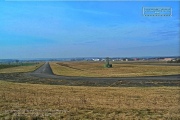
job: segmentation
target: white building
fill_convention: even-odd
[[[93,59],[93,61],[100,61],[100,59]]]

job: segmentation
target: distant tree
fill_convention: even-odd
[[[112,64],[109,63],[109,57],[107,57],[106,60],[105,67],[108,68],[112,68]]]
[[[180,63],[180,59],[176,59],[176,60],[167,61],[167,63]]]
[[[15,60],[16,64],[20,63],[19,62],[19,60]]]
[[[180,59],[177,59],[176,62],[179,63],[180,63]]]

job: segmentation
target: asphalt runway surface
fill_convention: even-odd
[[[45,63],[45,64],[35,71],[31,73],[27,73],[30,75],[36,77],[42,78],[57,79],[66,80],[77,81],[92,82],[104,84],[104,83],[117,84],[117,82],[122,84],[133,83],[138,83],[140,84],[146,82],[144,81],[149,81],[149,85],[151,80],[152,84],[154,81],[157,85],[159,83],[157,82],[171,85],[179,85],[180,75],[174,75],[158,76],[140,77],[106,77],[108,78],[102,77],[86,77],[68,76],[54,75],[50,66],[49,63]],[[173,84],[174,83],[176,84]]]
[[[102,77],[86,77],[68,76],[54,75],[50,66],[48,62],[47,62],[39,68],[33,72],[27,73],[20,73],[4,74],[0,74],[0,79],[14,82],[37,83],[45,84],[62,85],[84,86],[106,86],[121,87],[125,86],[126,87],[134,87],[139,86],[143,87],[146,86],[180,86],[180,84],[179,79],[180,81],[180,75],[172,75],[160,76],[134,77],[106,77],[108,78]]]
[[[32,74],[37,75],[54,75],[50,66],[48,62],[46,62],[46,63],[36,70],[33,72],[29,74],[31,74],[34,75]]]

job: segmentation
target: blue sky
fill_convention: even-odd
[[[179,55],[180,20],[180,16],[179,2],[172,1],[166,2],[147,2],[143,1],[139,2],[124,1],[108,2],[67,2],[58,1],[50,2],[34,2],[0,1],[0,59],[7,58],[16,58],[20,59],[25,58],[57,58],[80,57],[119,57],[164,56],[170,56]],[[173,13],[172,17],[146,17],[142,15],[142,7],[172,7]]]

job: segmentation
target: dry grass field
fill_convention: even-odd
[[[65,86],[29,84],[15,83],[0,81],[0,119],[73,119],[105,119],[109,120],[116,119],[128,120],[132,119],[136,120],[143,119],[156,119],[163,120],[167,119],[176,120],[180,119],[179,108],[180,110],[179,101],[179,87],[122,87],[118,88],[114,87],[85,87]]]
[[[27,66],[21,66],[8,68],[0,69],[0,73],[11,73],[24,72],[30,72],[35,70],[41,66],[42,65],[44,64],[42,63],[38,63],[40,64],[36,64]]]
[[[104,66],[104,62],[58,62],[60,63],[51,62],[50,65],[54,73],[55,74],[59,75],[72,76],[76,76],[95,77],[128,77],[147,76],[154,76],[167,75],[180,74],[180,66],[169,66],[153,65],[135,64],[127,63],[121,64],[117,63],[113,63],[113,67],[111,68],[105,68]]]

